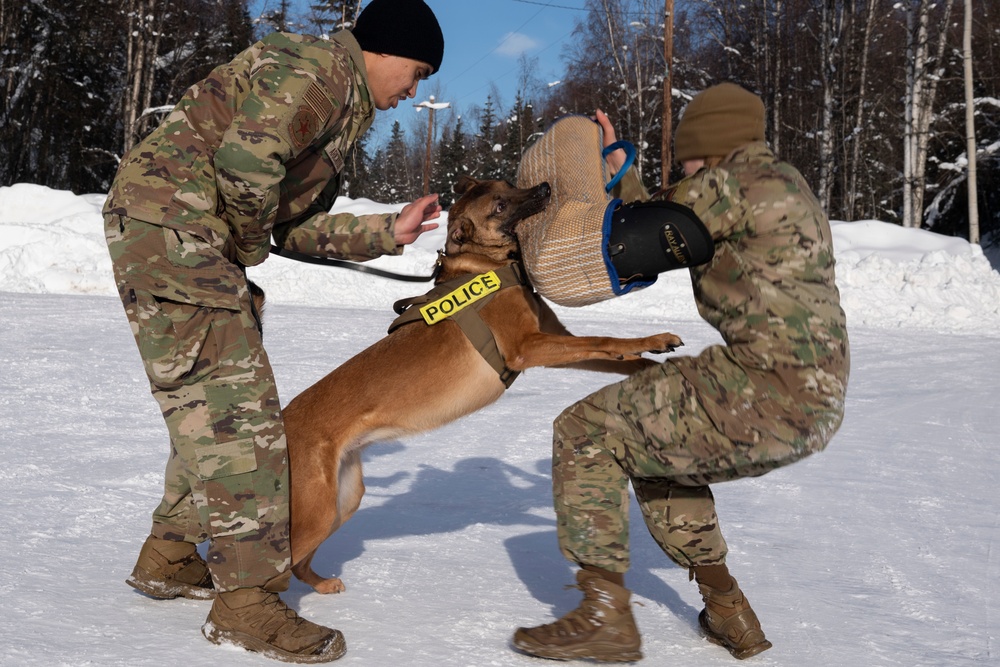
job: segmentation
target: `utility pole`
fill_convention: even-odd
[[[672,161],[671,141],[673,132],[672,127],[672,68],[674,25],[674,0],[665,0],[664,19],[664,48],[665,74],[663,88],[663,110],[661,156],[662,168],[662,187],[668,187]]]
[[[449,108],[450,103],[436,103],[434,95],[430,95],[428,100],[414,105],[418,112],[423,108],[427,108],[429,112],[427,136],[426,149],[423,170],[423,196],[428,196],[430,187],[430,176],[431,156],[433,141],[434,115],[436,110]]]

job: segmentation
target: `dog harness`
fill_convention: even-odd
[[[481,274],[467,274],[439,284],[424,295],[396,301],[392,309],[399,315],[389,326],[389,333],[406,324],[423,321],[428,327],[450,318],[455,322],[480,354],[498,374],[505,387],[509,388],[520,372],[509,369],[492,332],[479,313],[501,289],[529,285],[523,267],[515,262],[498,269]]]

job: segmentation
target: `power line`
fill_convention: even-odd
[[[485,83],[477,88],[457,98],[457,102],[463,100],[473,95],[486,88],[491,84],[509,75],[515,71],[518,67],[513,67],[490,81]],[[574,32],[575,29],[569,31],[557,40],[554,41],[542,50],[538,52],[539,55],[560,44],[561,43]]]
[[[583,7],[575,7],[545,3],[532,0],[511,0],[515,2],[520,2],[524,4],[529,4],[538,5],[549,8],[570,10],[577,11],[588,11]]]
[[[486,58],[494,53],[525,26],[536,18],[545,8],[539,10],[517,28],[509,33],[504,39],[491,50],[485,54],[473,63],[465,70],[450,79],[445,85],[457,80],[473,69]]]
[[[445,86],[457,80],[475,68],[481,62],[494,53],[523,28],[534,20],[544,9],[561,9],[577,11],[588,11],[583,7],[574,7],[530,0],[511,0],[515,2],[540,6],[539,10],[517,28],[509,33],[502,41],[460,73],[452,77],[446,82]],[[540,51],[539,53],[543,53],[554,46],[560,43],[574,31],[572,30],[565,35]],[[486,84],[458,98],[458,100],[464,99],[484,88],[489,84]],[[513,72],[516,67],[495,78],[501,79]]]

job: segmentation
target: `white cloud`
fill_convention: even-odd
[[[512,32],[505,35],[502,39],[496,50],[498,54],[514,57],[518,57],[523,53],[536,48],[541,44],[537,40],[521,33]]]

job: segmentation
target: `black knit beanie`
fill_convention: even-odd
[[[420,61],[431,65],[434,73],[439,70],[443,58],[444,42],[443,35],[435,15],[423,0],[371,0],[360,14],[352,31],[363,51],[398,56]]]

